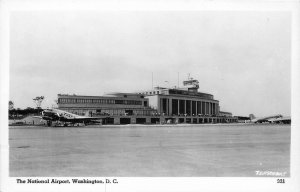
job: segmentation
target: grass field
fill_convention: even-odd
[[[152,125],[103,126],[71,127],[9,127],[10,161],[10,176],[18,177],[23,176],[115,176],[142,177],[153,176],[184,177],[188,176],[199,177],[256,177],[256,171],[268,171],[286,173],[285,176],[290,176],[290,125],[247,125],[243,124],[209,125],[201,125],[164,125],[160,126]]]

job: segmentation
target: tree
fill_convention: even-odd
[[[33,99],[38,109],[42,108],[41,107],[42,101],[44,100],[44,96],[37,96],[37,97]]]

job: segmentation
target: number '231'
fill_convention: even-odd
[[[277,179],[277,183],[285,183],[285,180],[283,179]]]

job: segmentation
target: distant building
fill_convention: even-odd
[[[226,117],[232,117],[232,113],[230,112],[219,111],[219,116]]]
[[[142,95],[135,94],[129,93],[113,93],[103,96],[86,96],[78,95],[58,94],[58,109],[64,110],[80,115],[87,115],[91,116],[104,115],[146,115],[146,116],[156,112],[157,111],[149,107],[149,101]]]
[[[156,123],[160,122],[185,123],[214,123],[237,122],[237,118],[232,116],[232,114],[228,112],[221,112],[220,110],[219,101],[214,99],[214,96],[208,93],[198,92],[199,86],[199,81],[189,78],[188,80],[183,82],[183,88],[170,88],[156,87],[151,90],[133,93],[113,93],[102,96],[84,96],[80,95],[58,94],[58,109],[65,110],[79,115],[100,116],[106,116],[106,123],[116,124],[139,123]]]
[[[241,123],[249,123],[251,121],[250,117],[240,116],[234,116],[236,117],[238,122]]]

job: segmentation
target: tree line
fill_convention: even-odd
[[[41,106],[41,103],[44,98],[42,95],[41,97],[37,97],[34,99],[33,100],[39,103],[35,103],[37,104],[37,108],[34,108],[28,107],[24,109],[16,108],[15,110],[14,106],[14,102],[13,101],[9,101],[8,106],[9,107],[8,110],[9,119],[21,119],[29,115],[40,115],[40,114],[42,110],[40,106]]]

